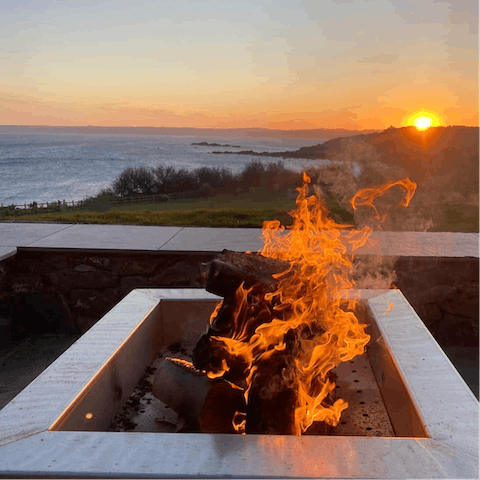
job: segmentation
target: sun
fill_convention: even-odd
[[[402,118],[401,124],[404,126],[410,126],[414,125],[419,131],[424,131],[432,127],[440,127],[443,123],[443,119],[440,115],[436,114],[433,110],[423,108],[409,114]]]
[[[433,123],[433,119],[427,116],[420,116],[416,118],[415,119],[413,123],[418,130],[425,130],[431,127]]]

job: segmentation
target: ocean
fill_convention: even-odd
[[[253,155],[211,155],[212,151],[235,151],[246,150],[274,152],[293,150],[323,142],[316,140],[292,137],[287,139],[213,136],[176,136],[130,134],[56,133],[41,131],[31,131],[5,132],[0,130],[0,205],[4,205],[44,202],[81,200],[98,194],[101,189],[107,187],[128,167],[169,165],[190,170],[200,167],[225,167],[238,174],[249,161],[256,159],[264,163],[282,161],[286,167],[299,171],[310,165],[320,166],[332,163],[327,160],[282,159],[274,157],[257,157]],[[198,142],[219,143],[221,147],[191,145]],[[235,147],[223,147],[228,144]]]

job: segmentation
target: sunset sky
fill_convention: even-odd
[[[247,1],[239,0],[186,1],[96,0],[79,1],[0,0],[0,125],[96,125],[295,129],[326,128],[377,129],[405,126],[417,112],[430,112],[436,115],[438,125],[478,125],[478,0],[302,0]]]

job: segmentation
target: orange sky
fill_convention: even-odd
[[[423,0],[414,3],[409,0],[348,1],[284,0],[274,2],[210,1],[145,2],[140,6],[131,0],[122,1],[86,2],[34,0],[24,4],[13,3],[0,9],[0,124],[34,125],[92,125],[295,129],[318,128],[379,129],[413,124],[413,113],[424,111],[434,113],[438,125],[478,125],[478,2],[469,0],[445,1]]]

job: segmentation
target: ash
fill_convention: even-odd
[[[155,397],[152,392],[152,383],[156,371],[163,361],[165,357],[173,357],[191,361],[193,346],[184,347],[178,343],[175,343],[162,349],[143,375],[137,384],[134,390],[124,405],[121,412],[115,416],[107,431],[116,432],[144,432],[177,433],[182,432],[186,433],[184,422],[173,409]]]
[[[343,398],[349,403],[349,407],[343,412],[340,424],[329,430],[328,435],[345,436],[364,436],[391,437],[395,434],[372,371],[368,357],[368,346],[367,352],[348,362],[342,363],[334,370],[337,376],[336,387],[337,397]],[[156,371],[167,356],[192,361],[193,345],[183,346],[178,343],[174,343],[160,351],[152,363],[146,370],[119,414],[115,416],[107,431],[120,432],[193,433],[173,409],[155,397],[152,392],[152,383]]]

